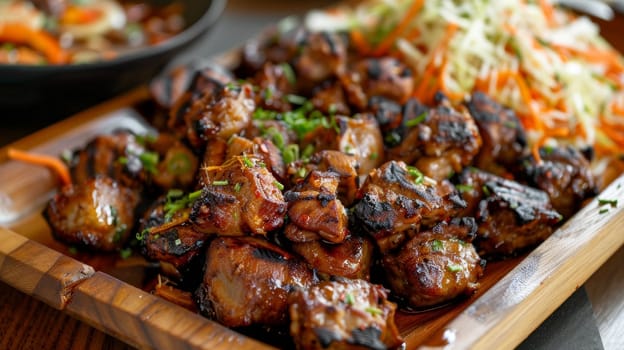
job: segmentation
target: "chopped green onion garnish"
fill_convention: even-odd
[[[296,144],[288,144],[284,149],[282,153],[284,163],[290,163],[298,160],[299,158],[299,146]]]
[[[428,113],[425,111],[415,118],[407,121],[405,123],[406,126],[410,128],[415,126],[421,123],[426,120]]]
[[[370,160],[374,160],[378,159],[378,153],[374,152],[370,154],[369,157]]]
[[[469,192],[475,189],[474,188],[472,185],[463,184],[459,184],[455,186],[458,191],[463,193],[465,192]]]
[[[352,294],[351,293],[347,293],[346,295],[345,293],[345,300],[346,304],[350,305],[354,305],[354,298]]]
[[[460,265],[454,264],[450,264],[446,267],[449,272],[458,272],[463,270],[462,266]]]
[[[370,307],[366,307],[365,310],[367,312],[374,316],[378,315],[382,315],[383,313],[384,312],[380,309],[375,307],[369,306]]]
[[[178,246],[182,244],[181,238],[180,240],[179,238],[174,241],[174,242],[176,246]]]
[[[245,166],[250,168],[254,166],[254,164],[248,157],[244,155],[242,158],[245,165]]]
[[[424,175],[420,170],[415,167],[411,166],[407,166],[407,168],[408,174],[409,174],[414,177],[414,180],[415,184],[422,184],[424,180]]]
[[[483,185],[482,188],[483,193],[487,196],[490,196],[491,193],[489,189],[486,185]]]
[[[126,259],[130,257],[132,254],[132,249],[130,248],[125,248],[120,251],[120,256],[122,259]]]
[[[301,96],[292,94],[289,94],[285,96],[286,101],[292,104],[298,105],[302,105],[306,102],[306,98]]]
[[[117,162],[123,165],[126,165],[128,162],[128,158],[124,156],[120,156],[117,160]]]
[[[616,199],[598,199],[598,204],[602,206],[603,205],[609,205],[613,207],[617,207],[618,204],[618,200]]]
[[[229,184],[228,180],[216,180],[212,182],[212,185],[217,186],[227,186]]]
[[[604,214],[609,212],[609,209],[607,208],[603,208],[599,210],[599,214]]]
[[[433,251],[439,251],[443,250],[443,245],[442,241],[436,239],[431,242],[431,247]]]
[[[150,230],[146,228],[147,229],[142,230],[141,232],[137,232],[135,235],[136,239],[139,241],[141,241],[146,238],[147,235],[149,235]]]
[[[302,154],[302,158],[304,159],[308,159],[314,152],[315,151],[315,147],[311,144],[308,144],[304,149]]]
[[[286,78],[289,83],[293,85],[296,84],[296,77],[295,73],[292,68],[288,63],[281,63],[280,66],[281,67]]]
[[[189,193],[188,197],[189,201],[193,201],[200,197],[202,193],[202,190],[199,190]]]
[[[159,154],[154,152],[144,152],[139,155],[139,159],[141,162],[145,170],[153,174],[157,172],[157,167],[159,160]]]
[[[274,182],[273,180],[273,184],[281,191],[284,190],[284,185],[279,182],[275,180]]]
[[[264,96],[265,100],[270,100],[273,96],[273,90],[269,87],[268,87],[264,89]]]
[[[241,186],[241,183],[236,183],[234,186],[234,191],[236,192],[240,192],[242,184]]]

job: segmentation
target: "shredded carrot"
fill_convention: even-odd
[[[71,185],[72,183],[71,177],[69,169],[63,161],[56,157],[46,155],[30,153],[11,148],[8,148],[8,157],[11,159],[21,161],[35,165],[46,166],[56,174],[63,186]]]
[[[407,10],[405,15],[392,32],[387,35],[377,46],[373,52],[373,55],[377,56],[381,56],[387,53],[390,48],[394,45],[397,39],[407,28],[424,5],[424,0],[415,0],[412,4]]]
[[[43,53],[51,64],[60,64],[68,62],[68,54],[62,49],[57,41],[50,35],[43,31],[33,29],[23,24],[10,22],[10,23],[0,24],[0,42],[7,42],[28,45],[34,49]]]
[[[434,50],[422,76],[418,88],[414,91],[414,96],[419,98],[422,102],[429,102],[434,95],[440,85],[441,75],[437,72],[436,61],[437,57],[440,56],[444,57],[440,69],[444,66],[446,59],[444,56],[448,46],[453,36],[458,29],[458,25],[455,23],[449,23],[442,41]]]
[[[550,0],[539,0],[539,3],[540,7],[549,26],[552,27],[556,25],[553,6],[550,2]]]
[[[361,31],[354,29],[350,32],[350,38],[356,48],[360,54],[365,55],[369,54],[371,51],[371,47],[370,45],[365,38]]]

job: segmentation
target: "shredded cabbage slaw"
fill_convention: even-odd
[[[413,69],[417,84],[413,95],[425,102],[431,102],[436,91],[443,91],[453,102],[459,102],[474,90],[484,91],[501,103],[516,111],[528,132],[534,155],[539,158],[537,150],[544,144],[573,144],[577,146],[593,146],[600,154],[615,155],[624,153],[624,65],[621,56],[600,36],[598,26],[589,19],[554,6],[549,0],[524,1],[520,0],[393,0],[368,0],[351,7],[344,6],[324,11],[317,11],[307,15],[306,24],[311,30],[347,31],[361,54],[368,56],[394,55],[400,58]]]

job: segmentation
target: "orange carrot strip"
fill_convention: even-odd
[[[365,55],[369,54],[371,51],[371,46],[366,40],[364,36],[361,31],[355,29],[350,32],[350,38],[356,48],[360,54]]]
[[[386,54],[391,47],[396,41],[396,40],[401,34],[408,26],[424,5],[424,0],[415,0],[412,4],[408,9],[405,15],[392,32],[385,37],[378,45],[373,52],[373,55],[380,56]]]
[[[28,163],[47,167],[55,173],[63,186],[71,185],[72,181],[69,169],[59,158],[47,155],[37,154],[25,152],[16,149],[10,148],[8,150],[8,157],[11,159],[21,161]]]
[[[549,0],[539,0],[539,4],[542,11],[546,19],[549,26],[552,27],[555,25],[554,7],[552,5]]]
[[[0,24],[0,42],[8,42],[28,45],[44,54],[50,63],[55,64],[59,64],[66,63],[68,59],[67,53],[63,50],[55,39],[44,31],[36,30],[20,23],[6,23],[4,24]]]
[[[414,94],[418,98],[425,102],[429,101],[429,98],[434,95],[439,84],[439,77],[436,78],[436,69],[435,60],[438,55],[443,55],[452,37],[458,28],[457,24],[453,23],[449,23],[444,38],[440,44],[435,48],[430,60],[428,63],[424,73],[420,80],[420,83]],[[446,57],[443,63],[446,62]]]
[[[464,93],[450,91],[446,83],[446,81],[445,77],[447,72],[448,65],[448,61],[446,58],[441,68],[441,71],[439,79],[439,83],[440,89],[449,99],[454,101],[458,101],[464,98]]]

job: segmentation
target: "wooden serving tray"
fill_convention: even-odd
[[[6,160],[6,148],[0,150],[0,227],[0,261],[0,280],[134,346],[142,348],[203,349],[257,349],[270,347],[139,289],[144,261],[137,256],[124,260],[116,255],[71,253],[67,247],[53,240],[41,211],[54,190],[54,179],[46,169]],[[606,208],[595,199],[528,255],[488,265],[478,293],[469,298],[435,310],[417,313],[399,312],[396,320],[408,348],[506,348],[516,346],[565,300],[624,243],[624,209],[622,203],[601,213]],[[54,125],[15,143],[11,147],[56,155],[64,150],[82,146],[95,135],[121,127],[143,132],[149,127],[132,106],[148,98],[148,92],[142,88]],[[624,175],[612,183],[598,198],[624,199]]]

